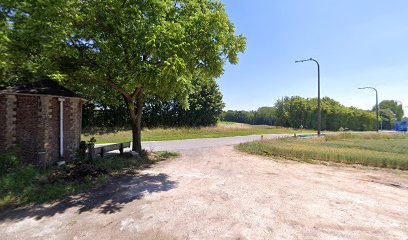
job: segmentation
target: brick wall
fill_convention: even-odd
[[[0,98],[0,153],[12,145],[17,145],[20,155],[25,162],[34,163],[38,163],[38,152],[46,152],[45,160],[50,164],[60,160],[59,156],[60,146],[60,107],[58,97],[21,95],[16,96],[12,95],[2,95]],[[80,141],[82,114],[82,100],[66,98],[64,102],[64,160],[69,161],[73,160],[77,152]]]
[[[54,97],[53,97],[49,99],[49,103],[48,110],[49,111],[48,116],[47,125],[48,123],[48,138],[46,143],[48,147],[48,151],[47,158],[48,162],[54,162],[59,161],[59,120],[60,116],[59,109],[59,103],[58,98]]]
[[[39,115],[41,116],[41,120],[38,123],[38,129],[42,129],[39,132],[38,141],[39,139],[38,146],[38,151],[48,153],[52,150],[51,149],[48,142],[49,138],[49,121],[48,121],[51,110],[50,109],[50,100],[53,98],[46,96],[40,96],[40,100]],[[51,159],[49,158],[49,154],[46,154],[45,159],[43,159],[45,162],[41,164],[47,164],[51,162]]]
[[[16,143],[20,154],[26,162],[32,163],[36,163],[37,159],[37,152],[43,150],[39,148],[39,144],[42,140],[41,138],[43,129],[38,127],[42,120],[41,111],[41,106],[40,97],[34,96],[17,96],[16,115]]]
[[[80,141],[81,127],[82,105],[80,99],[66,99],[64,102],[64,139],[65,155],[64,157],[66,161],[68,161],[76,156]]]
[[[5,140],[6,134],[6,130],[7,126],[6,125],[6,96],[4,95],[0,95],[0,154],[6,150],[6,138]]]
[[[0,153],[7,151],[7,149],[15,144],[16,140],[16,116],[17,100],[16,96],[12,95],[1,95],[0,98],[0,125]]]

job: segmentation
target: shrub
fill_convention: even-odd
[[[85,141],[81,141],[79,146],[79,150],[78,148],[76,159],[75,159],[77,163],[86,161],[87,156],[86,152],[87,148],[87,145]]]
[[[13,149],[10,149],[5,153],[1,155],[0,156],[0,176],[2,176],[6,174],[11,172],[21,166],[21,162],[16,153],[16,149],[15,148],[11,148]]]

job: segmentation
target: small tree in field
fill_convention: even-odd
[[[16,72],[30,73],[47,75],[59,80],[67,85],[80,86],[98,94],[104,94],[99,92],[100,86],[108,86],[121,94],[128,107],[132,125],[134,151],[141,151],[141,123],[144,98],[151,96],[158,96],[164,100],[178,97],[187,108],[189,95],[193,78],[208,79],[221,76],[226,60],[235,65],[238,61],[238,53],[245,50],[245,37],[236,35],[234,26],[229,20],[222,3],[210,0],[52,0],[39,1],[35,0],[4,1],[0,6],[3,23],[9,26],[9,42],[2,44],[8,48],[8,66],[15,64],[15,68],[2,69],[1,74],[15,76]],[[108,99],[108,96],[99,96],[103,99]]]

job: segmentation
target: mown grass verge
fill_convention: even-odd
[[[408,135],[398,134],[340,134],[317,138],[302,139],[294,138],[288,138],[251,142],[238,145],[236,148],[247,153],[298,160],[309,162],[318,161],[351,164],[358,164],[366,166],[397,169],[404,170],[408,170]]]
[[[274,126],[258,125],[251,125],[227,122],[222,122],[213,127],[191,128],[167,128],[145,129],[142,132],[142,141],[154,141],[177,140],[189,139],[206,138],[214,138],[238,136],[242,136],[262,134],[290,134],[313,133],[313,130],[297,130],[289,128],[283,128]],[[89,141],[93,136],[96,140],[96,143],[114,143],[131,141],[132,137],[132,133],[129,129],[128,131],[121,131],[110,133],[98,133],[92,134],[88,133],[82,135],[82,141]]]
[[[93,162],[70,164],[63,167],[51,167],[45,170],[32,165],[23,165],[18,163],[13,155],[1,156],[0,160],[11,160],[12,164],[2,168],[0,172],[0,210],[30,204],[37,204],[46,203],[61,199],[69,195],[80,193],[103,184],[113,177],[131,173],[143,166],[154,164],[155,162],[178,156],[178,153],[168,152],[158,152],[154,153],[147,153],[139,157],[134,157],[128,153],[120,156],[101,158],[96,158]]]

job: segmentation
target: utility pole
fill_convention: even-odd
[[[357,88],[361,90],[362,89],[371,89],[375,90],[376,94],[376,118],[377,120],[376,125],[376,129],[378,133],[379,131],[379,125],[378,127],[379,121],[379,113],[378,98],[378,92],[376,88],[372,87],[365,87],[361,88]],[[381,124],[382,126],[382,121]]]
[[[318,91],[317,108],[317,133],[320,138],[321,130],[321,109],[320,92],[320,66],[318,61],[312,58],[310,58],[308,59],[295,61],[295,63],[300,63],[308,61],[313,61],[317,64],[318,76]]]

